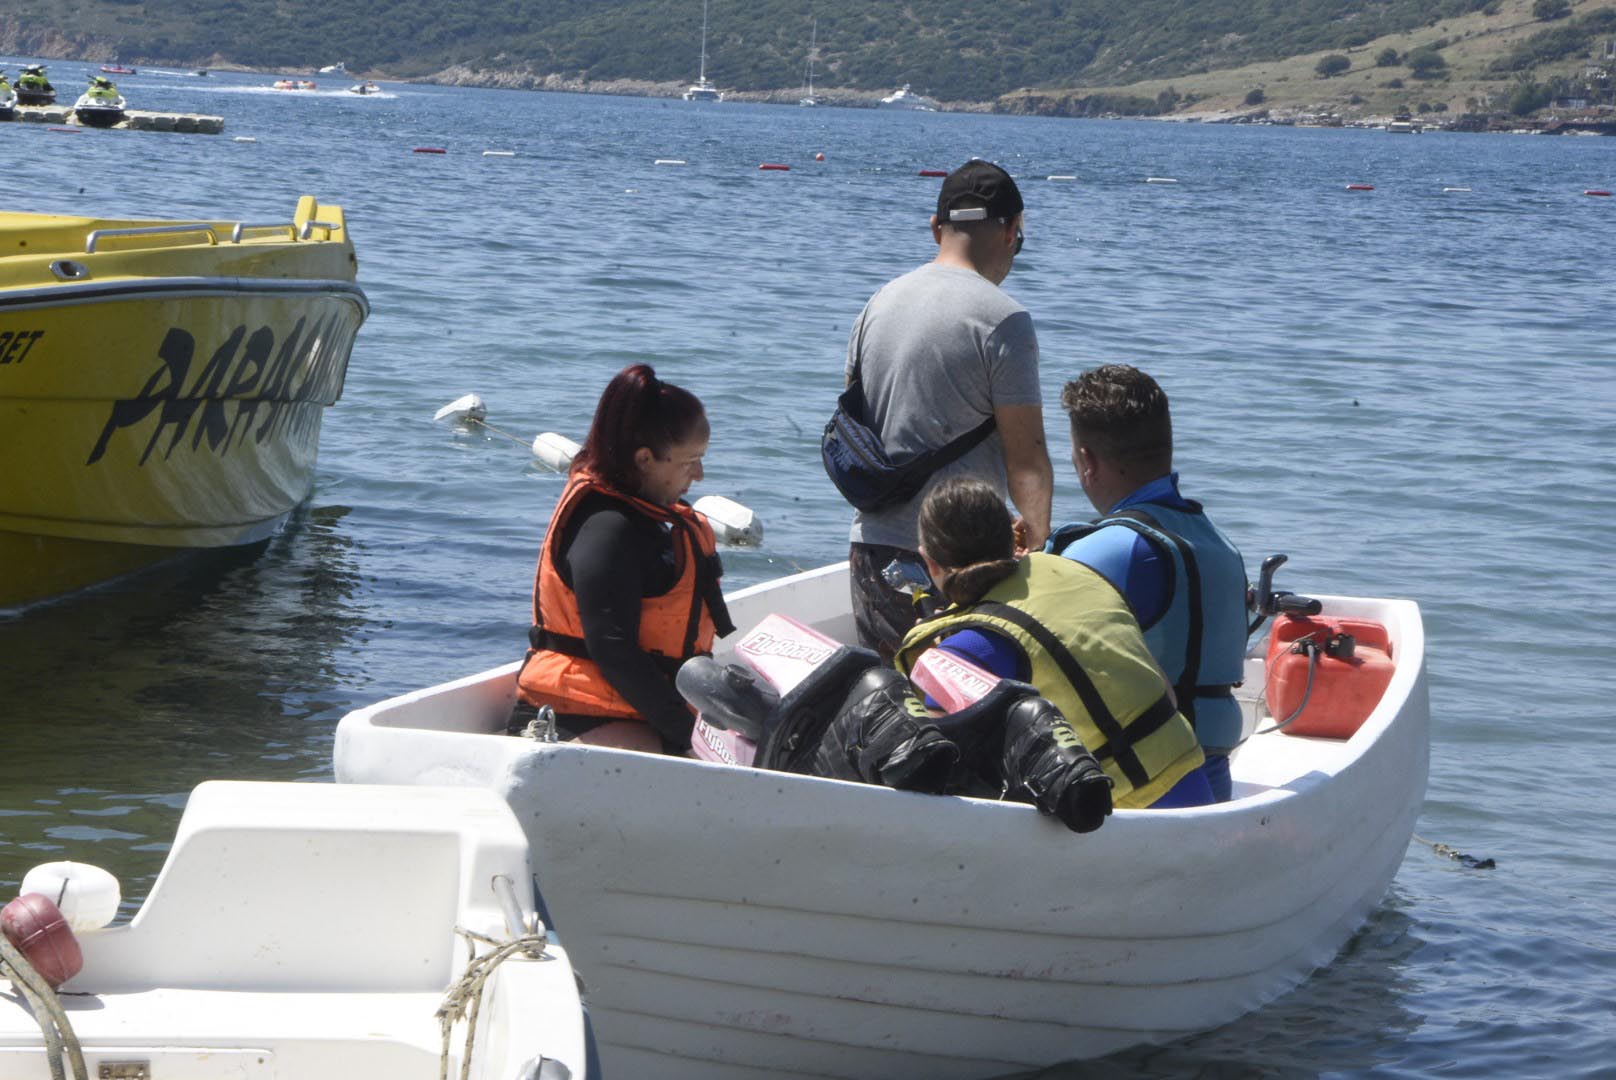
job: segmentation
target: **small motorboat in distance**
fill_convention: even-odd
[[[378,85],[370,81],[366,81],[349,87],[347,92],[357,95],[365,96],[374,95],[380,93],[380,89]]]
[[[1318,621],[1358,632],[1357,662],[1303,654],[1290,613],[1249,653],[1237,697],[1254,734],[1232,754],[1233,801],[1194,809],[1122,809],[1082,836],[1023,803],[915,793],[728,764],[504,735],[516,694],[515,663],[348,713],[337,728],[333,761],[338,782],[485,786],[502,793],[527,831],[544,904],[584,981],[605,1075],[683,1080],[752,1076],[881,1077],[885,1080],[973,1080],[1022,1073],[1219,1027],[1275,999],[1331,960],[1380,903],[1407,850],[1427,784],[1429,714],[1421,617],[1412,601],[1320,596]],[[808,656],[803,641],[776,632],[786,618],[838,643],[856,641],[845,562],[740,590],[727,598],[738,627],[714,659]]]
[[[55,103],[57,92],[46,76],[46,65],[35,64],[22,67],[15,88],[17,104],[25,106],[48,106]]]
[[[910,85],[906,83],[898,90],[881,100],[880,107],[884,109],[933,112],[938,110],[938,103],[932,98],[912,93]]]
[[[77,99],[74,108],[75,115],[79,123],[89,127],[110,128],[123,121],[126,113],[126,102],[112,81],[104,76],[89,76],[89,89]]]
[[[341,208],[304,195],[289,219],[278,222],[114,220],[0,212],[0,460],[29,464],[0,472],[0,609],[51,597],[138,569],[186,550],[252,544],[272,536],[311,491],[323,414],[340,396],[355,335],[369,311]]]
[[[133,75],[139,74],[136,69],[115,64],[100,65],[100,71],[107,74]]]
[[[479,1080],[584,1080],[591,1058],[576,980],[565,949],[547,940],[535,906],[524,836],[508,809],[493,793],[463,790],[350,787],[304,783],[206,782],[191,792],[161,873],[130,923],[108,927],[122,896],[115,877],[85,863],[54,862],[29,871],[28,894],[6,904],[8,937],[15,919],[27,919],[31,932],[0,959],[0,1072],[14,1080],[69,1076],[434,1080],[443,1075]]]

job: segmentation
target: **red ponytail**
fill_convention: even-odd
[[[574,470],[586,468],[598,474],[609,484],[627,493],[636,493],[640,478],[633,457],[640,447],[648,447],[658,458],[665,456],[672,446],[707,432],[708,426],[701,401],[688,391],[658,379],[651,365],[638,364],[625,368],[612,378],[601,396],[589,432],[572,466]]]

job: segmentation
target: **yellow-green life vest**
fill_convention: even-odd
[[[1027,658],[1031,683],[1064,714],[1113,782],[1113,803],[1120,808],[1148,807],[1204,761],[1193,727],[1173,706],[1164,677],[1154,662],[1137,622],[1119,593],[1102,575],[1081,563],[1036,552],[1023,559],[1015,571],[972,605],[952,607],[912,628],[895,656],[898,669],[907,675],[920,655],[943,637],[965,629],[987,630],[1014,643]]]

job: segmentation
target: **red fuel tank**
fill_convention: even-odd
[[[39,893],[28,893],[10,902],[0,909],[0,930],[54,990],[81,970],[83,962],[80,946],[60,911],[50,899]]]
[[[1282,722],[1303,705],[1300,714],[1281,730],[1292,735],[1345,739],[1354,734],[1381,700],[1395,670],[1388,634],[1384,625],[1362,619],[1290,616],[1281,616],[1273,626],[1267,656],[1267,707],[1275,723]],[[1343,633],[1355,640],[1350,658],[1326,654],[1326,644]],[[1300,643],[1309,639],[1317,646],[1316,655],[1297,650]]]

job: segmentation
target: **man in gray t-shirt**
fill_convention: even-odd
[[[917,517],[926,494],[943,478],[966,474],[993,484],[1016,504],[1019,546],[1037,551],[1048,534],[1053,480],[1043,430],[1036,336],[1029,313],[999,288],[1022,244],[1022,200],[1014,182],[1000,167],[975,159],[945,178],[931,226],[939,251],[934,261],[887,284],[872,297],[852,328],[845,376],[862,380],[867,420],[895,461],[940,448],[993,416],[997,426],[987,439],[938,472],[909,503],[872,512],[856,512],[851,532],[852,600],[861,643],[889,657],[915,617],[910,599],[884,582],[880,572],[896,557],[918,558]]]

